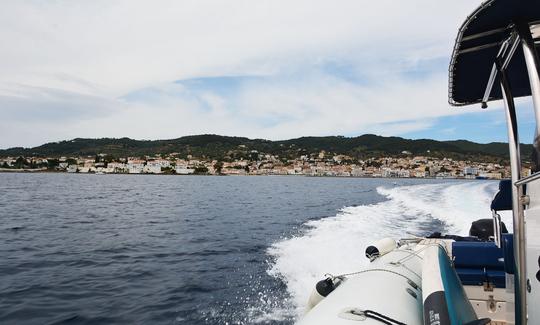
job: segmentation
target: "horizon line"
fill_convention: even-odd
[[[410,138],[399,136],[388,136],[371,133],[367,133],[354,136],[336,135],[319,135],[321,136],[307,135],[293,138],[272,140],[263,138],[252,138],[244,136],[226,135],[211,133],[203,133],[201,134],[190,134],[174,138],[160,139],[138,139],[125,136],[123,137],[80,137],[69,139],[54,141],[49,141],[33,147],[16,146],[5,148],[0,148],[0,151],[5,151],[13,149],[31,149],[50,144],[56,144],[64,142],[71,142],[77,140],[97,140],[108,139],[117,140],[126,139],[143,142],[146,141],[170,141],[189,137],[210,136],[215,136],[229,138],[240,138],[250,140],[260,140],[274,142],[282,142],[306,138],[331,138],[329,137],[352,139],[367,136],[372,136],[384,138],[398,138],[406,140],[417,141],[426,140],[440,142],[451,142],[464,141],[472,143],[485,145],[497,143],[509,143],[506,141],[478,142],[465,139],[458,139],[438,140],[431,138]],[[519,143],[522,145],[528,145],[525,143]]]

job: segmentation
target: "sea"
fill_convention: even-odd
[[[417,179],[387,179],[280,176],[216,176],[102,175],[51,173],[0,173],[0,324],[294,324],[302,315],[310,292],[324,275],[354,272],[369,263],[364,254],[365,247],[380,238],[420,236],[435,232],[466,235],[472,220],[490,218],[489,203],[497,189],[497,182]]]

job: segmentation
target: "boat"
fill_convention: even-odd
[[[540,1],[512,0],[490,0],[484,2],[466,18],[458,32],[449,67],[449,103],[453,106],[479,105],[485,110],[492,101],[502,101],[507,125],[511,178],[500,181],[498,190],[485,217],[472,222],[468,237],[437,233],[395,239],[384,238],[364,248],[369,265],[352,273],[325,275],[316,283],[307,303],[306,312],[299,321],[300,325],[338,324],[423,324],[427,325],[540,324],[540,162],[540,61],[538,53],[540,46]],[[532,162],[532,174],[526,177],[521,176],[522,165],[515,100],[518,96],[532,98],[536,126]],[[512,233],[508,232],[500,216],[501,211],[512,211]]]

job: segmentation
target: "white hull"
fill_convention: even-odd
[[[450,239],[418,239],[402,241],[402,246],[380,251],[382,256],[377,257],[366,267],[358,272],[336,276],[338,285],[328,293],[314,291],[308,304],[309,308],[299,325],[346,324],[358,324],[358,320],[365,324],[381,324],[380,320],[366,316],[365,311],[372,312],[392,320],[391,324],[435,324],[439,325],[464,324],[474,321],[484,324],[488,317],[496,325],[513,324],[513,310],[512,287],[499,288],[488,285],[463,285],[452,262],[454,258],[452,250],[456,243]],[[507,274],[506,284],[512,283],[513,276]],[[485,243],[477,242],[480,247],[485,247]],[[326,294],[325,298],[317,293]]]
[[[358,320],[364,319],[363,324],[381,324],[381,322],[374,319],[366,318],[361,315],[362,311],[370,310],[407,324],[422,324],[422,296],[421,285],[422,267],[421,252],[417,253],[421,246],[409,245],[391,251],[375,260],[366,268],[358,273],[347,276],[341,285],[308,312],[299,323],[303,325],[332,324],[357,324]]]

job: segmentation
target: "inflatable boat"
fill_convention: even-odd
[[[366,249],[366,258],[370,259],[370,264],[363,269],[353,273],[340,275],[329,275],[317,283],[309,299],[306,315],[299,324],[355,324],[350,321],[361,321],[365,324],[470,324],[511,324],[514,306],[512,297],[513,279],[512,263],[504,263],[504,255],[509,261],[513,258],[512,235],[504,234],[504,248],[497,247],[494,241],[485,241],[476,236],[463,237],[434,234],[429,238],[405,238],[397,242],[387,238],[376,243]],[[482,238],[486,235],[493,236],[493,228],[489,226],[483,229]],[[491,219],[482,219],[483,224],[492,223]]]
[[[502,101],[508,132],[511,179],[500,181],[499,189],[485,217],[472,223],[468,237],[436,233],[420,237],[396,239],[384,238],[365,249],[368,266],[349,274],[326,275],[316,284],[307,304],[306,314],[298,321],[302,325],[379,324],[471,325],[494,324],[540,325],[540,161],[540,60],[537,52],[540,47],[540,1],[518,0],[493,0],[485,2],[469,15],[459,30],[449,68],[449,103],[454,106],[480,105],[484,110],[491,101]],[[523,176],[515,97],[532,97],[536,123],[533,156],[525,161],[532,171],[531,175]],[[504,210],[512,211],[512,233],[508,233],[498,214]]]

